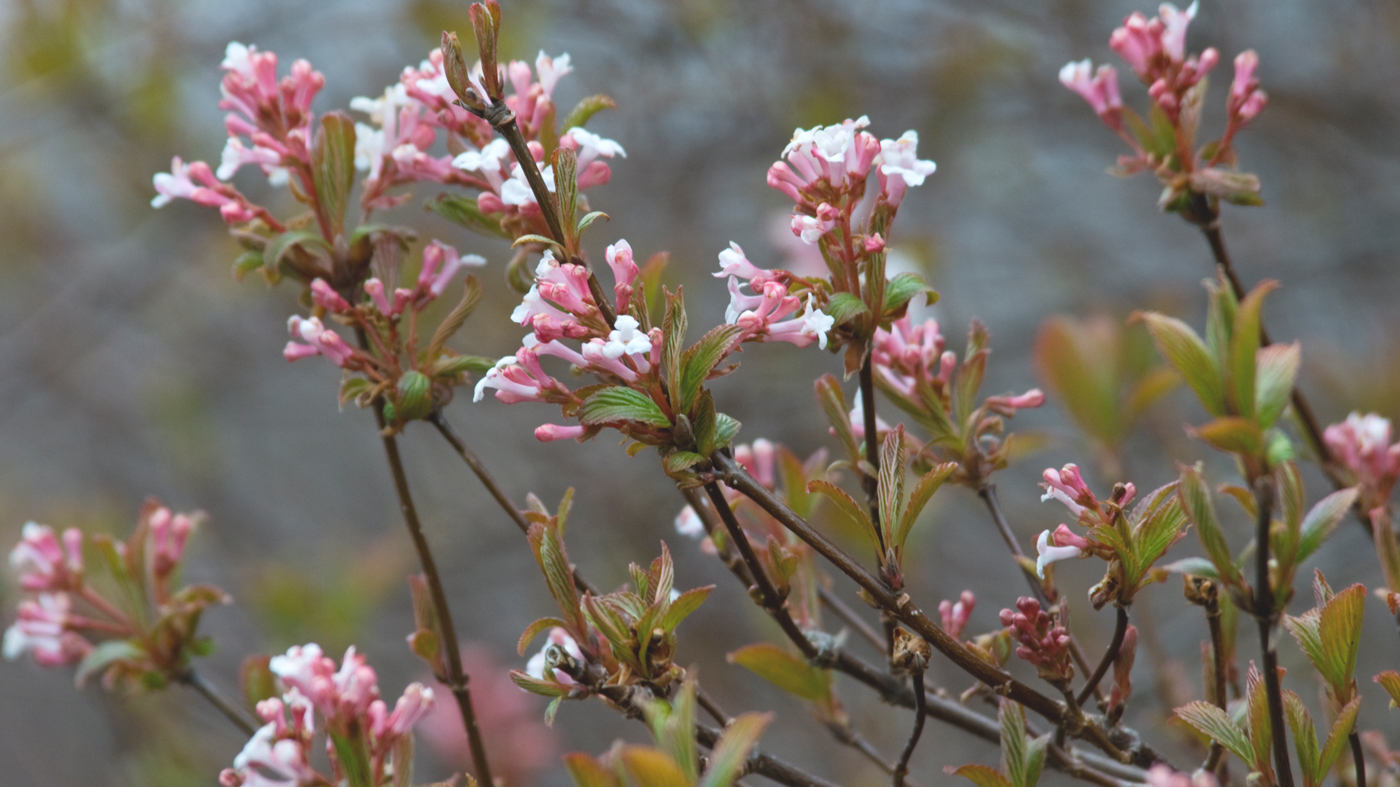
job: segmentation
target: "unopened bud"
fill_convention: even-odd
[[[931,647],[927,641],[917,635],[908,632],[901,628],[896,631],[894,644],[891,656],[892,665],[897,669],[918,674],[924,672],[931,658]]]
[[[477,97],[469,79],[469,70],[464,58],[460,44],[455,32],[443,31],[441,47],[443,55],[443,67],[446,78],[453,91],[464,103],[474,107],[482,104],[483,97]]]
[[[397,411],[399,418],[405,421],[420,419],[428,415],[432,407],[431,380],[421,372],[414,370],[401,375],[397,385]]]

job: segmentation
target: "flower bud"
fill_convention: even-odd
[[[426,417],[432,408],[432,392],[431,380],[421,372],[415,370],[407,372],[401,376],[397,384],[396,409],[397,417],[403,421],[416,420]]]

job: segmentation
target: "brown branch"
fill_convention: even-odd
[[[1223,710],[1227,710],[1226,683],[1225,643],[1217,588],[1212,584],[1204,605],[1206,612],[1211,641],[1213,680],[1208,689],[1210,702]],[[1223,757],[1224,747],[1213,739],[1209,748],[1206,762],[1202,766],[1203,770],[1214,772],[1219,767]]]
[[[1256,525],[1256,578],[1252,611],[1259,627],[1265,685],[1272,729],[1276,731],[1273,737],[1273,752],[1279,787],[1293,787],[1293,779],[1287,746],[1281,691],[1278,675],[1277,655],[1274,642],[1278,622],[1275,606],[1275,598],[1269,575],[1269,537],[1274,499],[1274,490],[1271,477],[1263,476],[1255,481],[1254,492],[1258,513]]]
[[[880,466],[880,454],[873,377],[873,351],[867,346],[861,366],[859,378],[862,404],[865,452],[866,461],[873,468],[871,473],[862,473],[862,484],[878,539],[881,532],[878,487],[878,478]],[[889,545],[880,543],[882,557]]]
[[[813,528],[764,487],[747,474],[733,459],[722,451],[716,451],[710,458],[726,483],[751,499],[865,590],[875,604],[905,624],[960,668],[1002,695],[1010,697],[1056,725],[1066,717],[1064,705],[1017,680],[1008,673],[978,658],[945,632],[904,594],[896,598],[884,587],[884,583],[858,563],[854,558]],[[1143,761],[1146,753],[1139,749],[1129,755],[1121,751],[1110,741],[1097,724],[1089,723],[1076,734],[1120,761]]]
[[[1102,679],[1119,654],[1129,622],[1126,607],[1117,604],[1117,615],[1113,637],[1099,664],[1076,699],[1077,703],[1082,706],[1096,691]]]
[[[893,773],[893,787],[905,787],[907,773],[910,760],[923,732],[925,717],[925,689],[922,669],[917,669],[912,674],[915,703],[915,723],[908,740]]]
[[[834,612],[841,620],[854,629],[878,651],[883,651],[885,647],[885,642],[881,635],[833,592],[829,588],[819,586],[818,591],[821,602]]]
[[[527,534],[530,526],[522,511],[516,507],[476,454],[468,448],[446,420],[445,415],[441,410],[434,410],[427,419],[468,466],[499,505],[513,521],[521,532]],[[573,571],[574,583],[580,592],[586,592],[595,596],[599,595],[597,589],[582,577],[576,568]]]
[[[1358,733],[1354,729],[1349,735],[1349,742],[1355,766],[1355,775],[1357,787],[1366,787],[1366,771],[1363,751]]]

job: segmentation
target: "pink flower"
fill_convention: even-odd
[[[162,506],[152,513],[148,522],[150,543],[150,555],[152,562],[152,573],[158,580],[169,576],[181,560],[187,540],[194,527],[194,521],[186,514],[174,514],[167,508]]]
[[[333,331],[327,330],[317,317],[304,318],[294,315],[288,320],[288,331],[294,337],[301,338],[306,344],[289,341],[284,350],[284,356],[288,361],[323,354],[337,366],[345,368],[354,355],[354,350],[350,347]]]
[[[1101,65],[1094,77],[1090,77],[1091,61],[1087,58],[1083,61],[1067,63],[1060,72],[1059,77],[1062,84],[1085,99],[1104,123],[1114,130],[1121,129],[1121,101],[1116,72],[1111,66]]]
[[[815,244],[824,235],[835,227],[837,217],[839,213],[826,202],[818,206],[816,217],[802,214],[793,214],[791,228],[794,235],[800,238],[804,243]]]
[[[692,507],[686,506],[675,518],[674,525],[678,534],[688,537],[698,539],[705,537],[706,533],[703,523],[698,514]]]
[[[1099,506],[1096,498],[1084,482],[1075,464],[1066,464],[1060,472],[1048,467],[1043,474],[1045,493],[1042,497],[1042,502],[1055,499],[1065,504],[1076,517],[1081,517],[1090,509],[1097,511]]]
[[[976,603],[975,595],[971,591],[963,590],[957,603],[946,600],[942,601],[938,607],[942,623],[942,629],[955,639],[960,639]]]
[[[440,296],[463,266],[480,267],[486,264],[485,258],[475,254],[459,255],[454,247],[433,240],[423,250],[423,263],[417,282],[417,291],[420,305]]]
[[[433,709],[435,701],[435,695],[433,690],[415,682],[406,687],[404,693],[398,700],[392,713],[385,715],[386,705],[381,701],[372,702],[369,713],[371,720],[371,732],[382,744],[395,740],[409,733],[415,725]]]
[[[567,131],[560,141],[560,145],[577,149],[577,167],[581,173],[601,156],[607,158],[619,156],[626,158],[626,153],[622,146],[615,141],[595,135],[581,127],[573,127]]]
[[[863,401],[863,392],[857,390],[853,399],[852,408],[849,413],[849,420],[853,434],[859,440],[864,440],[866,434],[865,429]],[[881,436],[890,430],[890,426],[877,415],[876,420],[876,428],[877,436]],[[834,434],[834,428],[829,430]]]
[[[1385,504],[1400,475],[1400,442],[1392,444],[1391,421],[1375,414],[1362,415],[1353,411],[1343,423],[1330,425],[1324,431],[1324,441],[1333,457],[1354,475],[1369,499],[1364,505],[1368,508]]]
[[[572,72],[570,56],[566,53],[554,58],[548,56],[540,49],[535,63],[536,71],[539,77],[539,83],[545,96],[552,96],[552,92],[559,79]]]
[[[758,280],[758,286],[772,278],[774,272],[758,268],[748,260],[741,247],[737,243],[730,241],[730,248],[720,252],[718,256],[721,267],[720,271],[711,275],[717,278],[731,276],[749,280],[752,286],[754,280]]]
[[[626,313],[633,291],[633,283],[640,270],[634,261],[632,249],[626,240],[620,240],[616,243],[608,246],[605,251],[605,260],[611,269],[615,279],[614,293],[617,313],[622,314]]]
[[[353,645],[348,648],[337,671],[333,660],[323,656],[320,648],[314,644],[291,647],[284,656],[272,657],[268,668],[287,685],[306,697],[320,714],[331,724],[348,724],[365,715],[371,705],[379,696],[376,673],[365,662],[364,657],[356,653]]]
[[[761,484],[770,490],[775,488],[775,446],[771,441],[759,437],[752,445],[746,444],[737,445],[734,449],[734,458],[745,470]]]
[[[1046,530],[1041,533],[1037,541],[1037,549],[1038,557],[1036,563],[1037,576],[1044,578],[1044,570],[1045,566],[1061,560],[1079,557],[1085,553],[1081,547],[1071,545],[1055,546],[1050,543],[1051,531]]]
[[[1149,22],[1141,13],[1135,12],[1126,18],[1122,26],[1113,31],[1109,40],[1110,48],[1120,55],[1137,74],[1146,81],[1155,81],[1155,75],[1151,80],[1147,79],[1156,72],[1158,58],[1163,54],[1162,37],[1164,26],[1160,19],[1154,18]]]
[[[809,130],[798,128],[783,152],[784,161],[776,162],[769,170],[767,178],[769,186],[783,191],[800,204],[812,205],[803,192],[822,183],[831,188],[844,189],[852,183],[863,181],[880,151],[879,142],[871,135],[862,130],[870,124],[867,116],[826,127],[816,126]]]
[[[897,140],[880,140],[880,165],[878,173],[883,195],[891,206],[898,207],[908,186],[922,186],[925,177],[936,172],[936,165],[934,161],[917,159],[917,151],[918,135],[914,130],[907,131]]]
[[[547,442],[570,439],[577,439],[583,436],[587,431],[586,427],[579,425],[572,426],[551,424],[545,424],[536,428],[534,432],[536,439],[542,442]]]
[[[74,527],[66,530],[63,535],[64,546],[61,547],[51,527],[30,522],[23,527],[21,540],[12,550],[9,557],[10,565],[20,577],[21,584],[24,589],[34,591],[54,591],[75,590],[81,586],[84,566],[82,555],[82,532]]]
[[[1069,654],[1070,637],[1066,628],[1042,608],[1036,598],[1022,597],[1017,600],[1015,613],[1009,609],[1003,609],[1000,614],[1001,624],[1011,629],[1013,636],[1021,643],[1016,652],[1018,657],[1036,666],[1041,677],[1059,682],[1067,682],[1072,678],[1073,670]]]
[[[989,409],[1002,415],[1013,416],[1018,409],[1038,408],[1044,404],[1045,398],[1043,392],[1038,389],[1031,389],[1023,394],[1012,396],[994,396],[986,398],[986,403]]]
[[[1163,27],[1161,38],[1162,49],[1173,62],[1180,63],[1184,58],[1187,29],[1197,13],[1199,2],[1196,0],[1184,11],[1180,11],[1172,3],[1163,3],[1158,10]]]
[[[282,157],[280,151],[255,145],[248,147],[237,137],[229,137],[221,157],[221,164],[215,175],[221,180],[229,180],[245,164],[256,164],[260,166],[272,185],[277,186],[286,185],[290,172],[284,167],[280,166]]]
[[[310,285],[311,296],[314,303],[332,313],[342,314],[351,310],[350,304],[330,287],[328,283],[320,278],[315,278]]]
[[[1148,787],[1216,787],[1217,783],[1213,774],[1208,771],[1201,770],[1191,774],[1175,771],[1169,766],[1159,763],[1151,767],[1147,774],[1146,779]]]
[[[3,655],[8,660],[14,660],[27,651],[40,666],[53,667],[79,663],[94,647],[84,638],[69,629],[71,601],[67,593],[42,593],[37,598],[23,600],[18,605],[16,622],[5,631],[3,641]]]

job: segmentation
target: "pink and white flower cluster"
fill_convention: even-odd
[[[947,405],[951,405],[951,384],[958,362],[957,354],[947,349],[936,320],[928,319],[915,326],[907,315],[891,324],[889,331],[882,328],[876,331],[872,349],[872,363],[874,371],[885,383],[902,395],[918,400],[917,387],[922,384],[929,386]],[[987,409],[999,415],[1014,416],[1019,409],[1040,407],[1044,402],[1044,394],[1038,389],[1031,389],[1023,394],[990,396],[985,401]]]
[[[40,666],[51,667],[77,663],[92,650],[93,644],[79,632],[84,621],[73,614],[72,594],[84,593],[83,533],[75,528],[66,529],[61,542],[50,527],[31,522],[24,526],[21,540],[10,553],[9,560],[22,588],[37,595],[19,602],[16,622],[4,631],[3,656],[11,661],[28,652]]]
[[[966,627],[976,603],[975,594],[969,590],[963,590],[957,602],[946,600],[941,601],[938,608],[941,620],[941,626],[953,639],[960,639]]]
[[[1362,489],[1361,504],[1368,510],[1386,505],[1400,475],[1400,441],[1392,443],[1392,428],[1389,420],[1373,413],[1363,415],[1353,411],[1344,422],[1328,426],[1324,431],[1324,440],[1333,458],[1351,472]]]
[[[400,745],[434,704],[433,690],[417,683],[409,684],[391,712],[380,696],[375,672],[351,645],[338,668],[315,644],[293,647],[284,655],[272,658],[269,667],[287,689],[281,697],[259,701],[256,714],[265,722],[235,759],[233,768],[223,770],[218,780],[225,787],[289,787],[293,785],[340,784],[347,772],[366,773],[374,787],[394,783],[395,768],[408,768],[409,764],[394,761],[401,754],[411,755],[412,748]],[[326,730],[331,776],[324,776],[311,763],[314,739],[318,728]],[[346,764],[340,758],[347,753],[366,761]],[[350,745],[336,746],[331,740],[338,737]]]
[[[552,356],[569,362],[573,367],[625,385],[645,387],[659,374],[662,345],[660,328],[643,331],[638,320],[623,310],[629,304],[638,270],[630,244],[622,239],[606,248],[605,259],[614,273],[615,323],[609,328],[589,287],[589,270],[583,265],[559,262],[548,249],[536,267],[535,282],[512,314],[512,321],[531,329],[514,355],[504,357],[477,382],[473,401],[480,401],[488,388],[496,389],[496,398],[508,404],[529,401],[548,402],[563,405],[580,403],[573,391],[542,368],[540,356]],[[536,437],[543,441],[578,438],[588,433],[584,426],[546,424],[535,430]],[[581,343],[577,351],[561,340],[575,340]]]
[[[743,330],[742,341],[785,341],[804,348],[816,341],[824,350],[828,342],[828,333],[834,326],[834,319],[813,305],[813,295],[809,292],[805,301],[789,293],[789,287],[779,280],[788,276],[785,271],[760,269],[749,261],[737,243],[731,242],[730,248],[718,253],[721,269],[714,277],[728,277],[731,300],[726,312],[726,323],[740,326]],[[744,294],[740,278],[745,279],[752,294]]]
[[[326,80],[305,60],[294,61],[288,76],[277,79],[277,55],[232,41],[225,51],[220,107],[230,112],[224,119],[228,137],[217,173],[201,160],[185,165],[178,156],[173,160],[171,172],[157,174],[153,181],[157,194],[151,206],[159,208],[176,199],[189,199],[199,204],[219,208],[226,223],[241,224],[260,217],[278,232],[285,228],[264,208],[254,204],[227,182],[243,165],[257,165],[274,186],[288,185],[292,173],[297,175],[302,192],[315,193],[310,176],[314,116],[309,107]]]
[[[1071,463],[1058,470],[1049,467],[1044,471],[1042,487],[1046,490],[1041,501],[1057,500],[1066,506],[1081,525],[1087,528],[1112,527],[1114,518],[1136,497],[1136,486],[1130,482],[1116,487],[1111,508],[1106,508],[1084,482],[1077,465]],[[1043,578],[1045,566],[1061,560],[1075,558],[1091,553],[1105,557],[1113,556],[1113,550],[1094,541],[1077,535],[1063,522],[1053,531],[1042,531],[1037,540],[1037,574]]]

